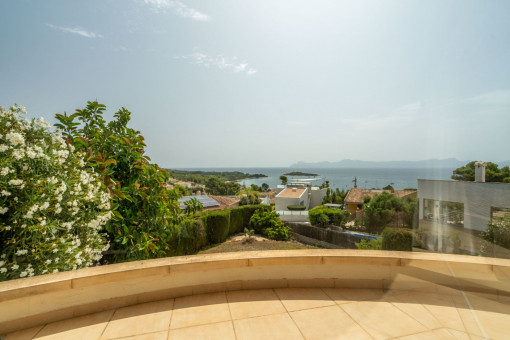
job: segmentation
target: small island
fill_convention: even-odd
[[[238,181],[248,179],[264,178],[268,176],[264,174],[250,174],[237,171],[202,171],[166,169],[169,173],[171,177],[183,181],[188,181],[196,183],[205,184],[208,178],[215,177],[223,181]]]
[[[316,174],[303,172],[295,171],[293,172],[286,173],[283,175],[288,176],[311,176],[315,177],[320,175]]]

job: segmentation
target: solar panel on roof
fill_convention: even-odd
[[[194,198],[198,200],[203,206],[205,208],[219,206],[221,205],[215,200],[205,195],[198,195],[196,196],[184,196],[180,199],[178,200],[180,203],[180,209],[184,209],[185,208],[185,204],[184,203]]]

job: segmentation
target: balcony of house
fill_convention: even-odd
[[[510,329],[510,260],[445,254],[347,250],[301,250],[228,253],[177,257],[117,264],[15,280],[0,283],[0,334],[6,335],[5,340],[22,339],[195,339],[211,338],[222,339],[321,339],[335,337],[370,339],[411,338],[473,338],[507,339]]]

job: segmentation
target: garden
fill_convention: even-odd
[[[27,119],[25,109],[17,105],[0,109],[0,281],[58,272],[111,263],[193,254],[210,245],[224,242],[229,236],[246,230],[256,232],[274,240],[288,240],[290,228],[283,224],[269,206],[249,204],[220,211],[201,211],[201,204],[195,200],[188,201],[184,210],[179,209],[179,193],[166,187],[170,174],[152,162],[145,152],[146,145],[140,132],[128,126],[132,114],[124,108],[117,111],[109,122],[103,118],[106,107],[98,102],[88,102],[85,108],[76,110],[72,115],[57,114],[56,132],[44,119]]]

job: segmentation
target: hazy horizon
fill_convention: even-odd
[[[15,102],[26,107],[30,117],[44,117],[54,124],[54,113],[71,113],[95,99],[107,106],[109,117],[122,106],[132,111],[131,127],[141,131],[146,140],[148,153],[153,161],[167,168],[287,167],[297,162],[339,161],[345,159],[373,161],[413,161],[450,158],[499,162],[508,160],[510,111],[510,1],[432,0],[428,1],[358,0],[252,2],[183,0],[67,1],[6,0],[0,3],[0,11],[6,14],[0,24],[0,37],[4,50],[0,57],[0,106],[9,106]]]

